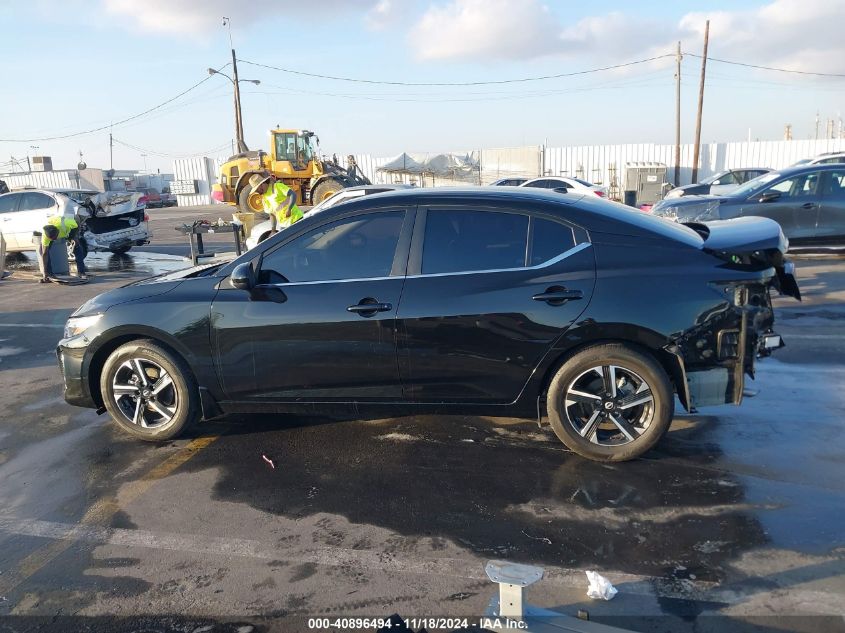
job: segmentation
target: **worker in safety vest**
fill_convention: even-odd
[[[272,176],[265,177],[257,174],[250,178],[249,183],[253,191],[261,195],[263,209],[271,216],[271,232],[275,233],[280,229],[286,228],[303,218],[303,213],[296,203],[296,193],[289,187]]]
[[[80,279],[87,280],[88,277],[84,262],[84,254],[81,243],[81,237],[79,233],[79,225],[76,219],[59,215],[49,217],[47,223],[42,230],[42,238],[39,244],[38,255],[41,265],[42,274],[41,283],[49,282],[52,274],[49,258],[49,250],[54,241],[60,239],[66,239],[72,246],[77,268],[77,272]]]

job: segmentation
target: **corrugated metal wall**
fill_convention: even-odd
[[[197,193],[192,195],[182,194],[176,194],[178,206],[189,206],[208,205],[213,203],[211,196],[211,185],[217,182],[218,165],[212,158],[197,157],[197,158],[175,160],[173,164],[173,179],[177,181],[188,181],[193,180],[197,181]]]
[[[10,174],[0,176],[0,179],[4,180],[9,188],[13,190],[26,187],[39,188],[76,188],[79,186],[78,179],[78,172],[75,170],[67,170],[65,171],[39,172],[33,172],[25,174]]]
[[[550,175],[568,175],[586,179],[596,184],[611,185],[615,175],[616,184],[621,187],[624,167],[626,162],[661,162],[668,166],[667,179],[672,180],[674,176],[674,145],[640,144],[584,146],[544,148],[544,173]],[[845,139],[807,140],[718,143],[701,144],[699,180],[726,169],[745,167],[766,167],[778,169],[788,166],[803,158],[813,157],[824,152],[845,150]],[[680,175],[680,184],[691,183],[694,149],[693,144],[685,144],[681,146]]]

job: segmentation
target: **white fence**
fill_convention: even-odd
[[[667,165],[667,180],[674,181],[675,146],[667,144],[620,144],[614,145],[553,147],[530,146],[481,150],[481,182],[486,185],[500,178],[513,177],[531,178],[543,175],[565,175],[577,177],[599,184],[609,186],[615,182],[618,192],[622,189],[625,164],[631,162],[657,162]],[[699,180],[725,169],[747,167],[765,167],[776,169],[786,167],[801,159],[832,151],[845,151],[845,139],[739,142],[702,144],[700,154]],[[356,155],[356,159],[364,174],[374,183],[411,182],[428,185],[465,184],[426,178],[427,182],[421,183],[419,177],[379,172],[377,168],[390,161],[393,157],[374,157],[370,155]],[[680,182],[675,184],[687,184],[691,182],[694,149],[693,144],[682,144],[680,150]]]
[[[659,162],[667,165],[667,180],[672,181],[674,177],[675,145],[639,144],[587,146],[556,148],[544,148],[544,174],[576,176],[600,184],[621,187],[626,162]],[[790,165],[803,158],[813,157],[824,152],[845,150],[845,139],[743,142],[702,144],[700,155],[699,180],[726,169],[746,167],[764,167],[779,169]],[[685,144],[681,146],[680,175],[679,185],[691,183],[694,149],[693,144]]]
[[[657,162],[667,165],[667,180],[674,180],[675,145],[651,144],[610,145],[557,147],[529,146],[480,150],[481,171],[480,176],[481,184],[488,184],[500,178],[513,177],[531,178],[543,175],[569,175],[610,187],[613,193],[621,197],[625,164],[631,162]],[[766,167],[777,169],[788,166],[803,158],[813,157],[825,152],[845,151],[845,139],[710,143],[701,145],[699,180],[725,169],[747,167]],[[219,168],[216,162],[208,157],[174,161],[174,180],[197,180],[197,195],[178,195],[180,206],[207,204],[211,203],[210,186],[216,181]],[[378,157],[367,154],[356,154],[355,158],[363,174],[376,184],[400,183],[430,186],[467,185],[466,181],[456,181],[427,175],[385,173],[377,170],[395,157]],[[680,182],[675,184],[687,184],[691,181],[693,145],[681,145]]]

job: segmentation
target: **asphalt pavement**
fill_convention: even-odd
[[[116,430],[105,416],[64,404],[54,350],[67,315],[88,298],[129,281],[186,265],[187,239],[173,228],[198,217],[228,217],[216,208],[150,210],[155,241],[124,256],[90,255],[91,284],[70,287],[36,283],[31,260],[9,261],[13,275],[0,285],[0,630],[111,630],[248,631],[363,630],[342,626],[309,628],[308,617],[481,616],[496,588],[484,575],[484,563],[492,558],[535,564],[547,570],[544,579],[527,590],[530,603],[572,614],[586,608],[592,620],[639,631],[845,631],[845,461],[845,259],[831,254],[798,258],[798,277],[806,300],[777,299],[777,328],[788,346],[758,365],[757,379],[748,385],[759,393],[738,407],[722,406],[689,416],[679,409],[667,438],[643,458],[623,464],[597,465],[566,451],[546,425],[511,419],[464,416],[413,416],[383,419],[310,415],[240,415],[197,426],[188,437],[159,446],[139,443]],[[620,590],[611,602],[587,599],[586,569],[600,571]],[[213,249],[231,250],[231,236],[213,236]]]

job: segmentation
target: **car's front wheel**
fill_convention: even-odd
[[[601,344],[581,350],[566,361],[557,372],[550,385],[547,400],[547,405],[550,423],[558,438],[571,450],[591,460],[608,462],[625,461],[639,456],[652,447],[668,430],[673,415],[673,389],[664,369],[650,356],[631,346],[620,344]]]
[[[139,340],[125,344],[115,350],[106,360],[100,378],[100,387],[105,407],[120,427],[135,436],[148,441],[159,441],[168,440],[178,436],[199,418],[200,407],[196,382],[190,369],[182,358],[150,340]]]

